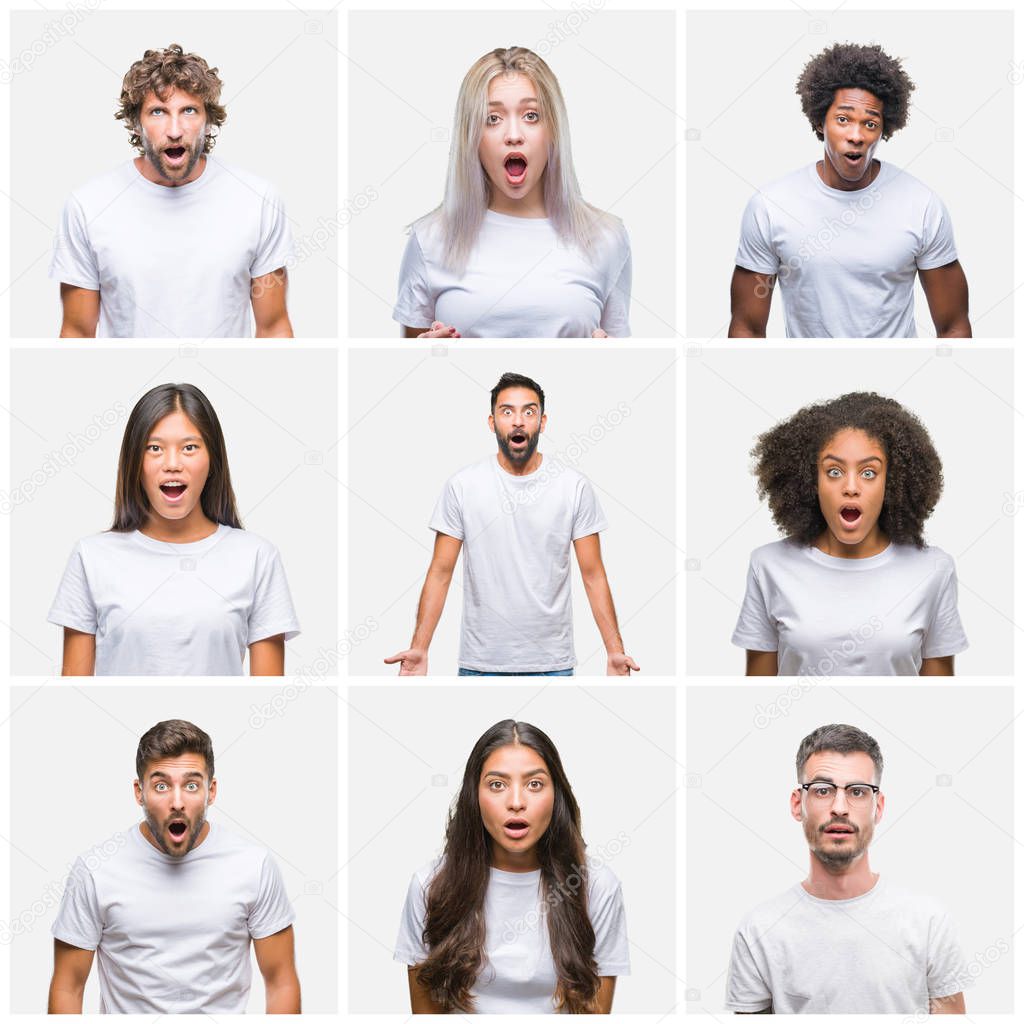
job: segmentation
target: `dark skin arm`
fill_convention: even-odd
[[[919,278],[925,294],[938,338],[972,338],[972,330],[968,315],[968,286],[966,277],[958,260],[944,266],[928,270],[918,270]]]
[[[772,295],[776,280],[776,276],[761,274],[736,266],[733,274],[730,291],[731,317],[728,333],[729,338],[764,338],[770,313]]]
[[[100,291],[83,288],[61,283],[60,292],[63,314],[59,338],[92,338],[96,336],[100,310]]]
[[[766,652],[746,650],[746,676],[778,676],[778,657],[777,652]]]
[[[432,999],[429,992],[419,981],[419,967],[411,966],[408,971],[408,980],[410,996],[411,1012],[415,1014],[439,1014],[447,1012]]]
[[[929,1002],[929,1012],[932,1014],[966,1014],[964,995],[960,992],[948,996],[930,999]]]
[[[95,672],[95,658],[96,644],[94,635],[78,631],[64,626],[63,631],[63,643],[62,676],[93,676]]]
[[[258,966],[264,981],[267,1014],[299,1014],[301,1010],[300,986],[295,967],[294,954],[294,932],[292,926],[288,927],[270,936],[253,940],[253,946]]]
[[[49,988],[47,1012],[51,1014],[82,1014],[84,990],[93,961],[95,951],[78,948],[55,938],[54,943],[54,965],[52,979]]]
[[[922,660],[922,664],[919,676],[954,676],[954,656],[948,656],[946,657],[926,658]]]

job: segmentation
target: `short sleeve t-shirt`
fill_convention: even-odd
[[[929,1000],[959,993],[969,985],[969,976],[950,916],[932,900],[889,884],[880,878],[866,894],[847,900],[826,900],[813,897],[800,884],[756,908],[746,917],[735,934],[727,984],[726,1009],[738,1013],[758,1013],[770,1007],[773,1013],[906,1014],[928,1013]]]
[[[427,330],[435,320],[456,328],[464,338],[523,337],[547,337],[590,338],[599,327],[611,337],[628,337],[632,265],[628,234],[618,221],[603,235],[593,263],[560,240],[548,218],[515,217],[488,210],[464,274],[456,275],[444,266],[442,235],[437,217],[422,219],[411,230],[400,270],[398,296],[392,317],[402,325]]]
[[[782,540],[758,548],[751,554],[746,593],[732,641],[736,646],[755,651],[778,651],[778,675],[919,675],[922,659],[960,654],[968,646],[957,608],[957,583],[953,559],[939,548],[890,543],[883,552],[869,558],[841,558],[828,555],[813,547]]]
[[[459,667],[486,672],[532,673],[564,670],[575,666],[571,597],[571,542],[607,529],[607,521],[588,480],[579,472],[554,459],[544,458],[538,470],[521,477],[505,472],[494,456],[463,469],[447,481],[430,520],[430,529],[463,541],[463,607]]]
[[[476,1013],[553,1013],[557,977],[544,916],[540,870],[518,873],[491,868],[485,903],[485,965],[472,990]],[[595,956],[598,976],[618,977],[630,974],[629,949],[621,887],[618,879],[608,866],[593,861],[588,868],[588,914],[595,933]],[[413,877],[406,896],[394,959],[413,967],[423,962],[429,953],[423,942],[427,890],[440,862],[435,862],[420,869]]]
[[[766,186],[750,199],[743,214],[740,240],[735,261],[739,267],[765,275],[779,275],[787,337],[916,337],[914,314],[914,283],[917,271],[938,268],[957,260],[951,220],[941,200],[918,179],[883,161],[874,181],[861,190],[843,191],[824,184],[814,163]]]
[[[65,284],[101,292],[97,337],[252,337],[251,280],[285,266],[292,251],[291,233],[282,201],[269,183],[207,156],[204,172],[195,180],[179,187],[165,187],[142,177],[132,160],[76,189],[65,203],[48,276]]]
[[[78,948],[97,951],[101,1012],[126,1014],[245,1013],[251,982],[250,940],[268,937],[291,925],[295,916],[278,869],[267,850],[215,825],[201,843],[181,858],[172,857],[155,848],[135,825],[118,840],[116,853],[99,859],[92,853],[78,858],[72,868],[52,931],[55,938]]]
[[[287,641],[298,635],[299,626],[277,548],[257,535],[220,524],[216,532],[198,542],[183,544],[162,542],[135,532],[108,532],[84,538],[73,549],[47,621],[96,636],[95,675],[241,675],[248,645],[283,633]]]

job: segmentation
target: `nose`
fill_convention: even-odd
[[[185,805],[184,798],[184,791],[180,786],[176,786],[173,791],[172,810],[178,811],[183,810]]]
[[[863,134],[861,126],[858,122],[852,121],[849,125],[847,136],[848,141],[852,144],[859,145],[863,143]]]
[[[509,811],[516,812],[522,811],[525,807],[525,791],[521,785],[514,783],[508,787],[507,807]]]
[[[859,493],[859,482],[858,477],[855,471],[852,471],[845,476],[844,481],[843,494],[852,496]]]
[[[171,446],[163,450],[162,468],[168,472],[173,472],[180,468],[181,461],[179,452]]]
[[[846,816],[849,812],[849,806],[847,800],[847,795],[845,789],[839,788],[834,795],[832,805],[831,812],[833,816]]]
[[[506,120],[505,141],[507,145],[513,146],[521,143],[523,138],[521,125],[517,118],[509,118]]]

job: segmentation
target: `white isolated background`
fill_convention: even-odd
[[[675,391],[673,350],[612,348],[587,351],[524,346],[513,350],[461,344],[424,349],[408,343],[400,348],[351,350],[349,364],[348,488],[349,492],[349,631],[357,637],[371,629],[367,640],[352,645],[348,675],[397,675],[398,666],[385,666],[382,659],[407,648],[413,632],[419,595],[436,538],[427,524],[446,480],[461,468],[497,454],[496,441],[487,424],[491,389],[506,370],[536,379],[545,392],[548,421],[538,449],[551,455],[560,452],[589,479],[610,526],[600,534],[603,559],[627,652],[639,663],[643,678],[675,672]],[[573,556],[571,562],[577,675],[605,675],[607,656]],[[461,554],[429,655],[430,675],[456,674],[463,595],[463,558]],[[618,411],[621,402],[628,411],[618,426],[601,431],[600,419]]]
[[[349,857],[344,878],[349,894],[349,1013],[408,1011],[407,967],[393,961],[394,945],[408,884],[414,872],[441,853],[449,805],[458,795],[466,762],[477,739],[495,723],[510,718],[531,723],[546,733],[555,745],[580,808],[588,855],[602,859],[622,882],[632,974],[618,980],[614,1004],[616,1013],[671,1013],[675,1003],[675,925],[672,912],[676,888],[675,811],[675,687],[603,684],[592,687],[537,687],[476,684],[429,688],[400,686],[354,687],[350,690],[349,741]]]
[[[11,754],[20,782],[11,792],[11,919],[26,913],[31,926],[11,943],[11,1011],[25,1013],[42,1011],[52,968],[52,924],[57,915],[58,899],[75,858],[144,820],[132,790],[138,739],[158,721],[179,717],[195,723],[212,737],[218,794],[207,815],[213,828],[222,828],[269,849],[281,871],[289,898],[295,907],[296,960],[305,1012],[325,1013],[337,1010],[338,915],[337,910],[337,805],[323,798],[322,783],[336,777],[338,756],[337,696],[325,687],[309,687],[268,715],[260,711],[279,692],[277,687],[188,685],[180,682],[168,687],[108,686],[17,687],[12,691],[10,724]],[[253,980],[248,1006],[253,1013],[263,1013],[265,1002],[261,976],[251,951]],[[86,1014],[99,1012],[98,964],[94,960],[83,1003]]]
[[[353,11],[349,17],[349,177],[348,278],[350,334],[363,337],[398,337],[401,327],[391,318],[408,224],[438,206],[443,196],[456,100],[463,76],[482,55],[498,47],[525,46],[542,55],[557,78],[567,106],[574,163],[584,199],[622,219],[630,235],[633,258],[631,332],[634,337],[671,337],[683,331],[676,319],[675,223],[676,209],[676,133],[682,122],[675,112],[675,12],[607,10],[603,4],[585,3],[561,10],[549,5],[542,10]]]
[[[700,133],[687,141],[687,334],[692,337],[726,336],[729,319],[729,289],[744,206],[758,188],[822,157],[823,149],[803,114],[794,88],[805,63],[835,42],[878,43],[889,54],[900,58],[915,87],[906,127],[879,145],[875,155],[911,173],[941,197],[951,216],[957,248],[970,288],[970,311],[975,337],[1007,336],[1013,333],[1013,317],[1014,103],[1012,13],[1008,11],[862,10],[811,11],[795,7],[781,10],[691,11],[687,14],[687,131]],[[919,336],[936,336],[923,291],[916,285],[916,320]],[[775,293],[767,336],[784,337],[781,293]]]
[[[224,433],[239,514],[245,528],[269,540],[279,549],[302,632],[286,645],[286,672],[317,663],[319,649],[337,646],[337,491],[334,447],[337,437],[337,353],[332,349],[293,348],[107,347],[91,343],[66,350],[50,347],[12,351],[12,495],[25,495],[29,500],[11,502],[12,667],[15,675],[58,674],[63,631],[45,620],[73,546],[79,538],[108,529],[112,520],[118,455],[128,414],[143,393],[160,384],[182,380],[200,387],[215,408]],[[69,464],[60,465],[51,455],[66,450]],[[95,423],[115,423],[102,431]]]
[[[789,814],[789,796],[796,783],[795,756],[802,738],[821,725],[842,721],[862,729],[879,741],[885,763],[881,782],[887,805],[870,849],[871,868],[893,883],[936,899],[952,915],[974,985],[964,991],[968,1014],[1013,1012],[1013,954],[997,952],[999,943],[1015,946],[1012,901],[1014,852],[1013,819],[1013,696],[1011,687],[937,685],[836,687],[817,685],[808,680],[792,685],[690,687],[687,702],[687,1012],[713,1015],[723,1012],[732,937],[744,914],[806,878],[809,856],[801,826]]]
[[[925,527],[925,541],[950,553],[957,565],[960,615],[971,647],[956,658],[956,674],[999,675],[1012,673],[1014,632],[1013,552],[1013,357],[1010,349],[976,348],[970,343],[954,347],[920,342],[897,347],[890,343],[826,349],[791,343],[785,348],[703,346],[692,351],[687,361],[687,670],[690,675],[743,674],[745,654],[729,642],[743,600],[750,551],[781,538],[765,502],[758,501],[750,454],[757,436],[805,406],[853,391],[875,391],[900,402],[924,423],[943,462],[944,491]]]
[[[91,10],[85,2],[72,38],[62,38],[13,79],[10,89],[12,134],[19,142],[11,148],[11,224],[12,334],[20,337],[56,337],[60,326],[59,284],[48,278],[50,256],[64,202],[72,190],[137,155],[121,122],[114,119],[124,74],[146,51],[178,43],[219,69],[227,117],[213,152],[216,158],[272,182],[282,198],[298,252],[305,253],[290,269],[289,310],[296,337],[333,336],[337,333],[337,227],[325,234],[320,221],[333,222],[338,211],[337,15],[326,11],[300,12],[297,7],[277,11]],[[59,17],[55,10],[31,10],[11,14],[11,50],[15,55],[31,47]],[[174,268],[166,268],[169,288],[174,286]],[[157,267],[158,254],[148,254]]]

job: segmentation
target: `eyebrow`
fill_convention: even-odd
[[[846,461],[837,456],[830,453],[827,453],[822,456],[822,461],[831,460],[846,465]],[[884,460],[877,456],[870,456],[858,461],[858,464],[874,461],[880,463]]]
[[[833,785],[837,785],[832,777],[821,776],[817,776],[805,784],[812,785],[816,783],[827,783]],[[843,785],[850,785],[855,786],[859,785],[864,786],[872,785],[871,784],[859,781],[854,781]]]
[[[158,778],[170,780],[171,776],[161,771],[157,770],[152,772],[149,777],[152,779]],[[196,771],[185,772],[182,777],[186,779],[195,777],[196,778],[203,779],[204,777],[203,773]]]
[[[535,97],[528,97],[523,99],[519,102],[519,106],[531,105],[535,105],[539,103],[538,99]],[[488,106],[491,107],[495,107],[504,108],[506,105],[499,101],[489,101]]]
[[[517,407],[508,403],[500,403],[496,408],[503,409],[516,409]],[[539,408],[539,403],[535,402],[525,403],[521,408]]]
[[[508,779],[512,778],[509,774],[493,770],[485,773],[485,778],[489,776],[494,776],[503,779]],[[523,773],[523,777],[529,777],[547,773],[546,769],[542,768],[538,768],[527,772]]]
[[[837,106],[836,110],[848,110],[853,111],[857,109],[853,104],[845,104]],[[882,116],[880,111],[877,111],[872,108],[864,108],[866,113],[873,116],[878,117]]]
[[[189,442],[200,441],[202,440],[201,436],[193,435],[189,435],[180,439],[183,442]],[[155,442],[153,441],[163,442],[165,439],[157,435],[151,435],[148,442]]]

